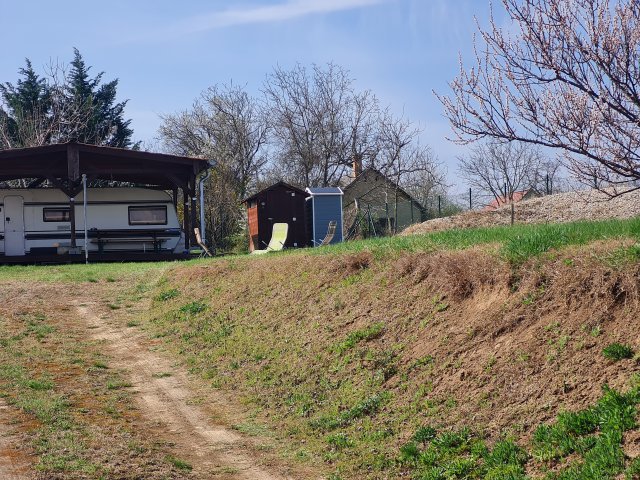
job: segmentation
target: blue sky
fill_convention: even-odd
[[[188,108],[201,91],[213,84],[235,82],[256,95],[266,75],[277,65],[287,68],[298,62],[305,64],[334,62],[350,70],[359,89],[370,89],[397,113],[405,115],[424,129],[422,137],[448,169],[451,183],[456,182],[456,155],[463,155],[466,150],[444,139],[451,132],[432,90],[448,93],[447,82],[457,74],[459,52],[469,67],[473,59],[472,40],[476,31],[475,16],[483,26],[487,23],[489,0],[196,0],[180,2],[173,0],[112,0],[108,2],[61,0],[54,5],[45,0],[0,0],[0,81],[16,82],[18,70],[28,57],[39,72],[52,60],[70,62],[73,47],[77,47],[94,72],[105,71],[105,79],[119,78],[119,98],[129,100],[126,115],[132,119],[136,140],[151,141],[160,122],[158,115],[171,113]],[[465,185],[459,184],[453,190],[462,191]]]

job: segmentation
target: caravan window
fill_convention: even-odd
[[[167,207],[163,205],[164,206],[132,206],[128,207],[129,221],[130,225],[167,225]]]
[[[69,208],[43,208],[43,222],[70,222],[70,212]]]

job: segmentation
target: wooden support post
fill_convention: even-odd
[[[75,182],[79,180],[80,176],[80,165],[79,152],[78,145],[72,143],[67,146],[67,156],[68,178],[71,183]]]
[[[73,190],[80,178],[80,166],[79,149],[77,144],[72,143],[67,146],[67,173],[69,184],[69,190]],[[75,203],[75,194],[70,191],[68,192],[69,198],[70,242],[72,248],[77,248],[76,239]]]
[[[69,210],[70,232],[70,244],[71,248],[77,248],[76,239],[76,232],[75,209],[75,197],[69,197]]]
[[[197,209],[196,186],[196,178],[194,175],[191,180],[190,197],[190,215],[191,213],[190,222],[190,226],[191,244],[196,245],[195,233],[194,229],[198,223],[197,222]]]
[[[188,187],[182,187],[183,197],[183,229],[185,237],[185,249],[189,250],[191,245],[190,241],[191,237],[190,232],[190,211],[189,204],[190,206],[189,197],[189,191]]]

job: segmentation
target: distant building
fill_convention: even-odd
[[[368,168],[360,172],[354,162],[354,173],[358,174],[348,185],[343,188],[344,194],[343,200],[344,218],[344,223],[347,230],[346,234],[353,234],[355,229],[359,229],[361,234],[378,236],[400,231],[413,223],[421,222],[426,220],[426,209],[408,193],[391,180],[376,169]]]
[[[521,201],[526,200],[540,196],[540,195],[536,190],[532,189],[527,190],[519,191],[513,193],[513,203],[517,203]],[[494,199],[493,201],[483,208],[483,211],[488,211],[495,210],[503,206],[508,205],[512,202],[503,196],[502,196],[497,199]]]

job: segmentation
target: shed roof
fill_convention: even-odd
[[[277,188],[284,188],[292,190],[306,196],[306,192],[302,190],[283,181],[279,181],[276,183],[271,185],[248,197],[241,201],[241,203],[245,203],[249,201],[254,199],[264,193],[270,190]]]
[[[184,186],[194,177],[208,168],[209,162],[204,159],[85,144],[74,142],[25,148],[0,150],[0,180],[11,180],[25,178],[40,178],[65,183],[71,190],[73,183],[77,184],[82,174],[87,174],[89,179],[110,180],[171,189]]]
[[[307,187],[306,192],[313,196],[322,195],[343,195],[343,190],[338,187]]]

